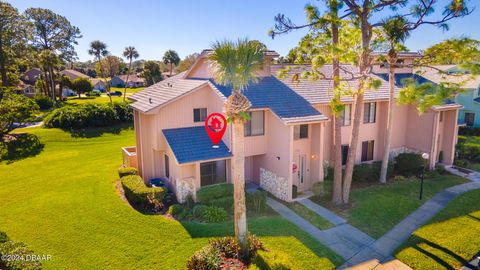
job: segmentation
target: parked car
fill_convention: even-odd
[[[88,92],[84,95],[89,96],[94,96],[98,97],[101,96],[101,92],[98,90],[94,90],[90,92]]]
[[[107,95],[114,96],[122,96],[122,92],[120,91],[115,91],[113,92],[107,93]]]

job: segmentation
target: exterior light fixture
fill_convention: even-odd
[[[421,184],[420,189],[419,200],[422,200],[423,194],[423,186],[425,173],[426,167],[426,163],[429,158],[429,154],[428,153],[424,153],[420,156],[423,158],[423,166],[421,178]]]

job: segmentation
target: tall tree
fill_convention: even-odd
[[[249,116],[247,112],[251,106],[250,101],[244,96],[242,92],[250,84],[259,81],[255,73],[262,68],[264,55],[264,50],[260,47],[250,42],[246,39],[240,39],[236,42],[230,41],[218,41],[214,43],[212,47],[213,51],[210,57],[215,67],[216,71],[214,77],[215,81],[220,84],[233,87],[231,94],[227,99],[225,103],[225,111],[229,121],[233,126],[233,136],[232,140],[233,156],[232,176],[234,185],[234,218],[235,234],[238,239],[244,254],[248,253],[247,232],[247,222],[245,200],[245,181],[244,174],[245,168],[244,139],[244,125]]]
[[[58,56],[50,50],[42,50],[39,55],[39,62],[42,72],[43,70],[45,80],[47,87],[47,89],[50,93],[52,100],[53,104],[56,104],[55,80],[55,75],[54,71],[60,64],[60,60]]]
[[[158,63],[154,61],[145,61],[144,64],[142,75],[145,79],[147,87],[148,86],[155,84],[163,79],[162,77],[162,73],[160,69],[160,67]]]
[[[60,60],[64,62],[72,62],[76,57],[74,46],[78,44],[77,39],[82,37],[79,28],[73,25],[63,16],[59,15],[48,9],[38,8],[30,8],[25,11],[25,15],[29,21],[33,24],[33,34],[30,43],[36,48],[43,51],[47,50],[59,57]],[[55,73],[54,66],[45,66],[49,74],[49,85],[52,89],[55,93]],[[43,63],[48,65],[48,61]]]
[[[438,65],[463,64],[470,61],[480,62],[480,41],[478,40],[467,38],[453,38],[434,45],[428,48],[424,52],[424,58],[431,64]]]
[[[176,67],[175,69],[177,73],[179,73],[188,70],[194,63],[198,56],[198,54],[196,53],[186,56],[183,60],[182,59]]]
[[[127,59],[129,60],[129,64],[128,69],[127,76],[125,84],[123,99],[125,102],[126,98],[126,91],[129,78],[130,75],[132,71],[132,63],[133,59],[137,59],[139,56],[139,54],[137,50],[132,46],[128,46],[130,47],[126,47],[123,53],[123,56]]]
[[[105,83],[105,87],[107,92],[110,99],[110,103],[113,103],[110,93],[110,85],[107,79],[106,78],[103,66],[101,63],[102,57],[110,55],[107,49],[107,45],[103,42],[99,40],[95,40],[90,43],[90,48],[87,52],[91,55],[94,56],[94,63],[99,64],[100,70],[100,76],[104,79]]]
[[[80,77],[72,81],[72,89],[77,92],[79,98],[81,97],[81,93],[85,93],[89,92],[93,90],[93,86],[91,83],[89,79]]]
[[[172,75],[173,67],[173,65],[177,65],[180,61],[180,59],[176,51],[172,50],[167,50],[169,51],[166,51],[163,57],[163,62],[168,65],[169,65],[170,76]]]
[[[27,48],[27,40],[31,33],[31,28],[28,20],[18,12],[18,10],[8,3],[0,0],[0,77],[3,86],[8,86],[10,85],[7,74],[8,67],[14,63],[16,59],[22,58],[23,54],[23,49]]]

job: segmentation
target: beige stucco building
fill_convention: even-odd
[[[223,111],[223,104],[231,91],[229,87],[218,85],[212,78],[212,70],[208,58],[209,50],[202,52],[195,63],[189,70],[147,88],[131,96],[133,103],[136,138],[136,148],[125,149],[125,163],[132,162],[146,181],[153,178],[164,178],[175,191],[180,202],[189,193],[194,194],[201,186],[230,181],[230,166],[232,133],[229,125],[219,148],[212,148],[204,128],[205,117],[210,113]],[[291,78],[295,72],[309,66],[293,66],[288,77],[282,80],[277,77],[277,71],[285,66],[275,65],[271,61],[279,55],[269,50],[265,56],[264,68],[258,73],[260,81],[249,86],[244,93],[252,103],[251,120],[246,126],[245,143],[245,177],[247,182],[254,182],[277,197],[288,201],[292,200],[292,186],[296,186],[299,192],[308,191],[316,181],[323,181],[325,169],[331,163],[333,130],[329,103],[331,96],[332,81],[327,80],[294,82]],[[429,167],[433,167],[437,163],[441,151],[444,164],[453,164],[454,148],[457,138],[457,116],[460,106],[455,103],[435,107],[420,116],[414,106],[395,105],[393,134],[391,147],[392,157],[397,153],[410,151],[430,153]],[[388,95],[388,82],[377,76],[382,83],[379,89],[366,92],[360,131],[359,145],[356,157],[357,163],[381,160],[387,121]],[[343,150],[347,152],[352,121],[352,97],[344,97],[343,101],[347,104],[343,117],[342,138]],[[355,67],[344,65],[341,69],[355,71]],[[325,65],[324,73],[331,73],[331,66]],[[385,72],[380,65],[374,72],[379,73]],[[406,73],[412,70],[401,70]]]

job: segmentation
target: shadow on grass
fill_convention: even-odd
[[[130,123],[125,123],[127,124],[122,124],[114,125],[106,127],[86,128],[82,129],[65,129],[63,130],[69,133],[70,133],[73,138],[92,138],[101,136],[104,134],[112,134],[117,135],[121,133],[123,131],[132,130],[134,126]]]
[[[14,162],[28,157],[32,157],[37,155],[44,149],[44,144],[40,142],[39,138],[35,134],[20,133],[16,134],[8,135],[0,144],[0,162],[6,161],[8,165],[9,164]]]
[[[480,222],[480,218],[477,217],[470,214],[468,214],[468,217]]]
[[[441,265],[447,269],[455,269],[453,266],[443,260],[437,255],[420,247],[419,244],[425,244],[433,248],[450,256],[460,263],[461,264],[468,267],[471,267],[471,269],[475,269],[471,264],[470,266],[469,262],[457,254],[445,247],[439,245],[435,243],[421,237],[416,236],[412,236],[414,241],[417,243],[413,248],[414,248],[420,252],[434,260]]]

